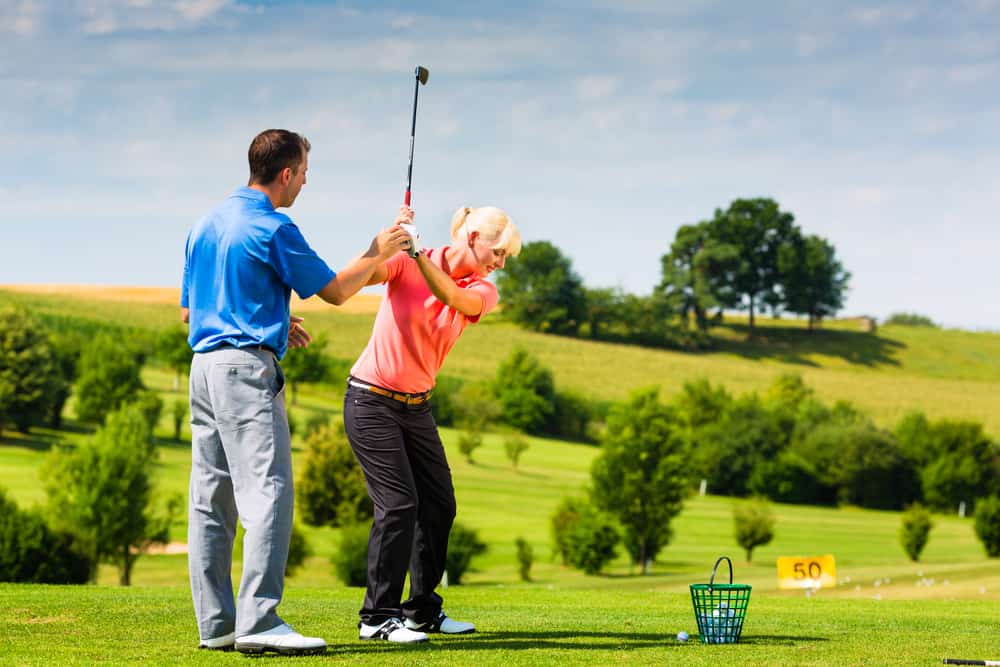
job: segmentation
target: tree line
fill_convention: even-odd
[[[551,241],[525,243],[519,256],[499,273],[497,283],[506,315],[516,322],[535,331],[663,347],[700,348],[709,346],[708,327],[720,321],[726,309],[748,311],[751,336],[758,313],[769,311],[776,316],[786,312],[806,316],[810,329],[843,307],[850,276],[841,263],[831,242],[818,236],[803,233],[790,212],[782,211],[774,199],[736,199],[725,209],[716,209],[712,218],[678,228],[668,251],[661,258],[661,279],[648,296],[633,295],[616,288],[587,288],[569,260]]]

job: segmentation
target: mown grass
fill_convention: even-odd
[[[285,619],[306,633],[324,635],[330,646],[326,655],[297,659],[295,664],[466,665],[542,665],[679,664],[702,665],[934,665],[944,657],[990,657],[996,649],[997,605],[950,601],[934,602],[787,598],[752,594],[741,643],[734,645],[703,645],[693,638],[684,644],[673,639],[678,631],[697,632],[688,594],[614,590],[565,591],[536,586],[471,585],[447,590],[449,609],[478,622],[479,633],[461,637],[437,637],[423,646],[403,647],[357,641],[355,622],[359,589],[305,588],[290,584],[283,607]],[[55,587],[0,585],[0,620],[6,632],[0,646],[0,661],[23,665],[78,664],[232,664],[233,654],[198,651],[188,592],[182,588]]]

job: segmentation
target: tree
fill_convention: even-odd
[[[599,574],[602,569],[617,556],[617,546],[621,539],[613,518],[592,505],[588,504],[580,507],[580,511],[567,526],[565,535],[567,560],[569,565],[590,575]]]
[[[154,516],[151,500],[151,479],[153,456],[148,445],[148,426],[141,412],[135,407],[127,406],[119,411],[108,414],[107,426],[98,430],[94,437],[74,450],[55,450],[46,463],[43,476],[53,519],[61,527],[79,537],[95,560],[110,562],[118,566],[121,585],[129,585],[135,560],[152,543],[167,542],[171,511],[165,516]],[[171,509],[175,513],[178,508],[174,505]]]
[[[671,536],[670,521],[680,512],[689,484],[689,475],[684,446],[677,420],[671,409],[660,402],[657,387],[635,391],[626,403],[613,409],[609,417],[601,453],[594,461],[591,472],[593,486],[592,497],[596,505],[614,515],[623,527],[625,542],[634,562],[640,564],[644,575],[648,564],[669,541]]]
[[[548,241],[537,241],[524,244],[516,261],[510,261],[498,272],[497,285],[506,314],[515,322],[534,330],[552,334],[575,335],[587,316],[585,293],[582,280],[573,270],[571,262],[558,248]]]
[[[786,311],[808,315],[808,327],[811,332],[816,322],[833,315],[843,307],[850,276],[837,258],[835,248],[826,240],[814,235],[804,237],[795,229],[790,237],[778,250],[778,269]]]
[[[504,444],[505,450],[508,460],[510,460],[514,469],[516,469],[521,456],[529,447],[529,442],[518,434],[507,439]]]
[[[59,332],[50,337],[57,370],[57,378],[51,389],[51,402],[49,410],[48,422],[49,426],[55,429],[61,428],[63,410],[70,395],[78,374],[78,365],[82,347],[82,340],[81,335],[74,333]]]
[[[79,420],[102,424],[108,414],[133,398],[143,387],[140,376],[141,364],[135,352],[107,333],[101,333],[82,349],[79,367],[79,377],[76,388],[76,410]]]
[[[21,511],[14,502],[8,499],[4,490],[0,487],[0,581],[60,584],[76,584],[85,583],[90,579],[96,563],[92,562],[68,534],[54,532],[40,515],[32,511]]]
[[[913,503],[902,516],[899,537],[904,550],[912,562],[918,561],[921,553],[926,545],[933,523],[929,512],[919,504]]]
[[[533,561],[533,547],[522,537],[518,537],[515,541],[516,551],[518,563],[518,571],[521,580],[527,582],[531,580],[530,571]]]
[[[729,293],[730,287],[725,280],[726,274],[735,268],[738,257],[737,249],[712,237],[710,224],[706,221],[691,225],[683,225],[678,230],[669,252],[661,257],[661,281],[656,290],[664,296],[672,311],[679,315],[681,326],[688,328],[693,318],[698,330],[707,331],[710,321],[709,310],[734,301],[736,297]]]
[[[173,427],[173,439],[180,442],[181,436],[181,432],[183,424],[188,414],[189,406],[188,401],[182,398],[177,398],[171,405],[171,416]]]
[[[470,529],[459,523],[454,523],[449,534],[445,566],[450,585],[459,585],[464,575],[469,569],[472,558],[486,552],[488,548],[486,543],[481,540],[475,530]]]
[[[8,308],[0,311],[0,434],[5,422],[13,422],[19,431],[27,432],[33,424],[42,423],[49,416],[54,393],[62,382],[59,373],[59,365],[48,336],[41,324],[26,311],[18,308]]]
[[[983,544],[990,558],[1000,557],[1000,497],[992,496],[976,501],[974,529],[977,535]]]
[[[778,249],[790,238],[796,228],[792,214],[781,211],[775,200],[764,198],[751,199],[738,199],[732,202],[726,211],[716,210],[713,219],[709,222],[708,235],[717,243],[728,246],[727,257],[735,260],[725,273],[724,277],[712,285],[713,297],[723,307],[734,307],[748,310],[751,337],[755,331],[755,314],[766,305],[776,309],[782,304],[781,277],[778,265]]]
[[[761,500],[755,500],[740,506],[734,506],[733,513],[736,542],[746,551],[746,559],[748,563],[752,561],[752,552],[754,548],[768,544],[774,537],[774,517],[766,503]]]
[[[517,347],[500,364],[491,390],[501,404],[500,414],[507,423],[526,432],[536,434],[543,432],[554,411],[555,389],[552,372],[544,366],[523,347]]]
[[[292,405],[297,405],[297,385],[303,382],[308,383],[321,382],[327,379],[330,375],[332,367],[332,361],[326,353],[327,339],[325,334],[319,334],[306,348],[290,348],[282,362],[282,370],[291,389]]]
[[[970,421],[944,419],[930,424],[927,433],[916,441],[926,440],[929,452],[926,463],[920,473],[924,500],[931,507],[944,511],[952,510],[964,501],[972,508],[976,497],[1000,493],[1000,448],[984,433],[982,424]],[[911,443],[906,449],[911,452],[916,443]]]
[[[305,457],[303,471],[295,486],[297,507],[305,523],[314,526],[328,525],[343,526],[370,519],[373,515],[373,506],[368,496],[363,472],[347,439],[342,421],[338,420],[332,424],[320,428],[308,436],[305,442]]]
[[[173,390],[178,392],[182,375],[190,370],[193,352],[188,341],[188,332],[186,328],[177,326],[160,331],[155,340],[155,355],[162,363],[175,372],[173,383]]]

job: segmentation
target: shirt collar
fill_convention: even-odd
[[[258,207],[275,210],[267,194],[258,190],[245,186],[237,189],[232,196],[244,198],[252,201],[256,203]]]

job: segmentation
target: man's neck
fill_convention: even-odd
[[[280,199],[276,190],[273,186],[267,186],[255,183],[248,186],[250,188],[261,192],[267,195],[271,203],[273,208],[277,209],[280,205]]]

